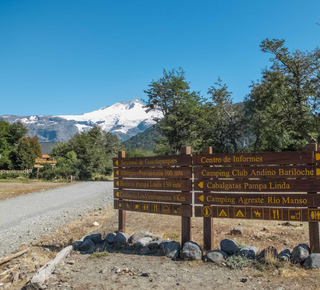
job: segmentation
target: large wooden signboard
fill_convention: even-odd
[[[255,219],[262,220],[304,221],[309,222],[310,234],[310,242],[312,250],[318,252],[320,251],[318,223],[320,219],[320,196],[316,194],[320,189],[320,168],[318,162],[320,162],[320,154],[315,146],[309,146],[308,150],[304,152],[258,153],[238,153],[212,154],[210,147],[202,154],[193,155],[194,175],[195,204],[203,204],[195,207],[195,217],[202,217],[206,220],[213,218]],[[205,247],[210,249],[213,236],[210,224],[204,225],[204,241]],[[209,234],[211,237],[205,236]]]
[[[186,147],[182,150],[181,155],[166,156],[126,158],[124,152],[119,153],[119,157],[113,159],[114,171],[114,208],[119,210],[119,231],[125,231],[125,211],[133,211],[147,213],[171,215],[181,216],[182,236],[182,244],[187,241],[191,240],[191,226],[192,206],[192,173],[191,169],[192,160],[190,147]]]

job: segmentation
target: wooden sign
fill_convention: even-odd
[[[193,165],[202,165],[206,166],[213,165],[252,165],[281,164],[310,164],[314,163],[319,160],[320,160],[320,153],[317,157],[318,159],[316,160],[314,152],[283,152],[279,153],[228,153],[206,154],[197,154],[193,155]]]
[[[218,191],[241,192],[318,192],[320,187],[320,179],[311,179],[307,180],[299,179],[279,179],[277,180],[271,180],[267,181],[263,180],[248,180],[244,181],[234,180],[196,180],[194,184],[194,190],[199,191]]]
[[[247,178],[315,178],[320,176],[320,168],[313,166],[258,166],[228,167],[223,167],[194,167],[194,174],[195,178]]]
[[[171,204],[165,203],[158,203],[136,202],[132,201],[116,200],[115,198],[114,203],[114,208],[116,209],[130,211],[144,212],[149,213],[160,214],[175,215],[180,216],[191,217],[192,215],[192,206],[190,205]]]
[[[43,168],[44,166],[45,165],[36,164],[35,163],[34,168]]]
[[[123,190],[116,190],[115,188],[114,193],[114,198],[116,198],[132,200],[153,201],[158,202],[181,203],[185,203],[190,204],[192,203],[192,196],[191,192],[187,193],[183,192],[173,192],[149,191],[145,191]]]
[[[130,178],[189,178],[191,175],[191,169],[187,167],[180,167],[178,168],[121,168],[115,169],[114,173],[114,177],[117,178],[121,178],[125,177]]]
[[[35,163],[40,164],[56,164],[57,162],[58,161],[51,160],[51,161],[46,159],[40,158],[35,158]]]
[[[114,180],[114,188],[140,189],[144,189],[146,190],[150,189],[161,190],[172,190],[187,191],[191,191],[191,185],[192,185],[190,180],[174,180],[176,179],[168,180],[142,180],[124,179],[120,179],[118,180]]]
[[[320,209],[306,209],[294,208],[295,209],[288,208],[280,208],[244,207],[210,206],[195,206],[195,216],[198,217],[223,218],[246,219],[266,220],[289,221],[296,221],[300,222],[304,221],[311,222],[320,222]]]
[[[303,194],[249,194],[209,193],[195,193],[195,204],[202,204],[225,205],[254,206],[259,206],[261,207],[272,206],[280,207],[278,206],[289,207],[316,207],[320,205],[320,195],[316,194],[313,195]]]
[[[113,166],[116,167],[160,167],[183,166],[191,166],[191,155],[174,155],[172,156],[168,155],[170,156],[148,157],[140,157],[134,158],[136,157],[128,158],[114,158],[113,161]]]

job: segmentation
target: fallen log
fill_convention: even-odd
[[[22,255],[30,250],[29,248],[28,248],[24,250],[14,254],[8,257],[1,260],[0,261],[0,265],[2,265]]]

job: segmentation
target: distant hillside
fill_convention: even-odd
[[[151,150],[155,150],[156,146],[156,140],[159,136],[160,135],[159,128],[156,124],[145,130],[145,131],[134,136],[128,140],[122,143],[124,146],[126,150],[130,150],[140,148],[140,149]]]

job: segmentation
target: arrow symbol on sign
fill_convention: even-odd
[[[197,185],[201,188],[203,188],[203,182],[201,182]]]
[[[116,160],[115,163],[118,167],[118,160]]]
[[[204,202],[204,195],[201,195],[199,198],[200,201]]]
[[[119,181],[118,182],[117,180],[116,185],[119,186]]]
[[[117,170],[116,173],[116,175],[119,175],[119,170]]]
[[[119,192],[118,193],[117,191],[116,196],[119,197]]]
[[[320,169],[318,168],[316,168],[316,175],[320,175]]]
[[[316,153],[316,161],[320,160],[320,154],[318,153]]]

